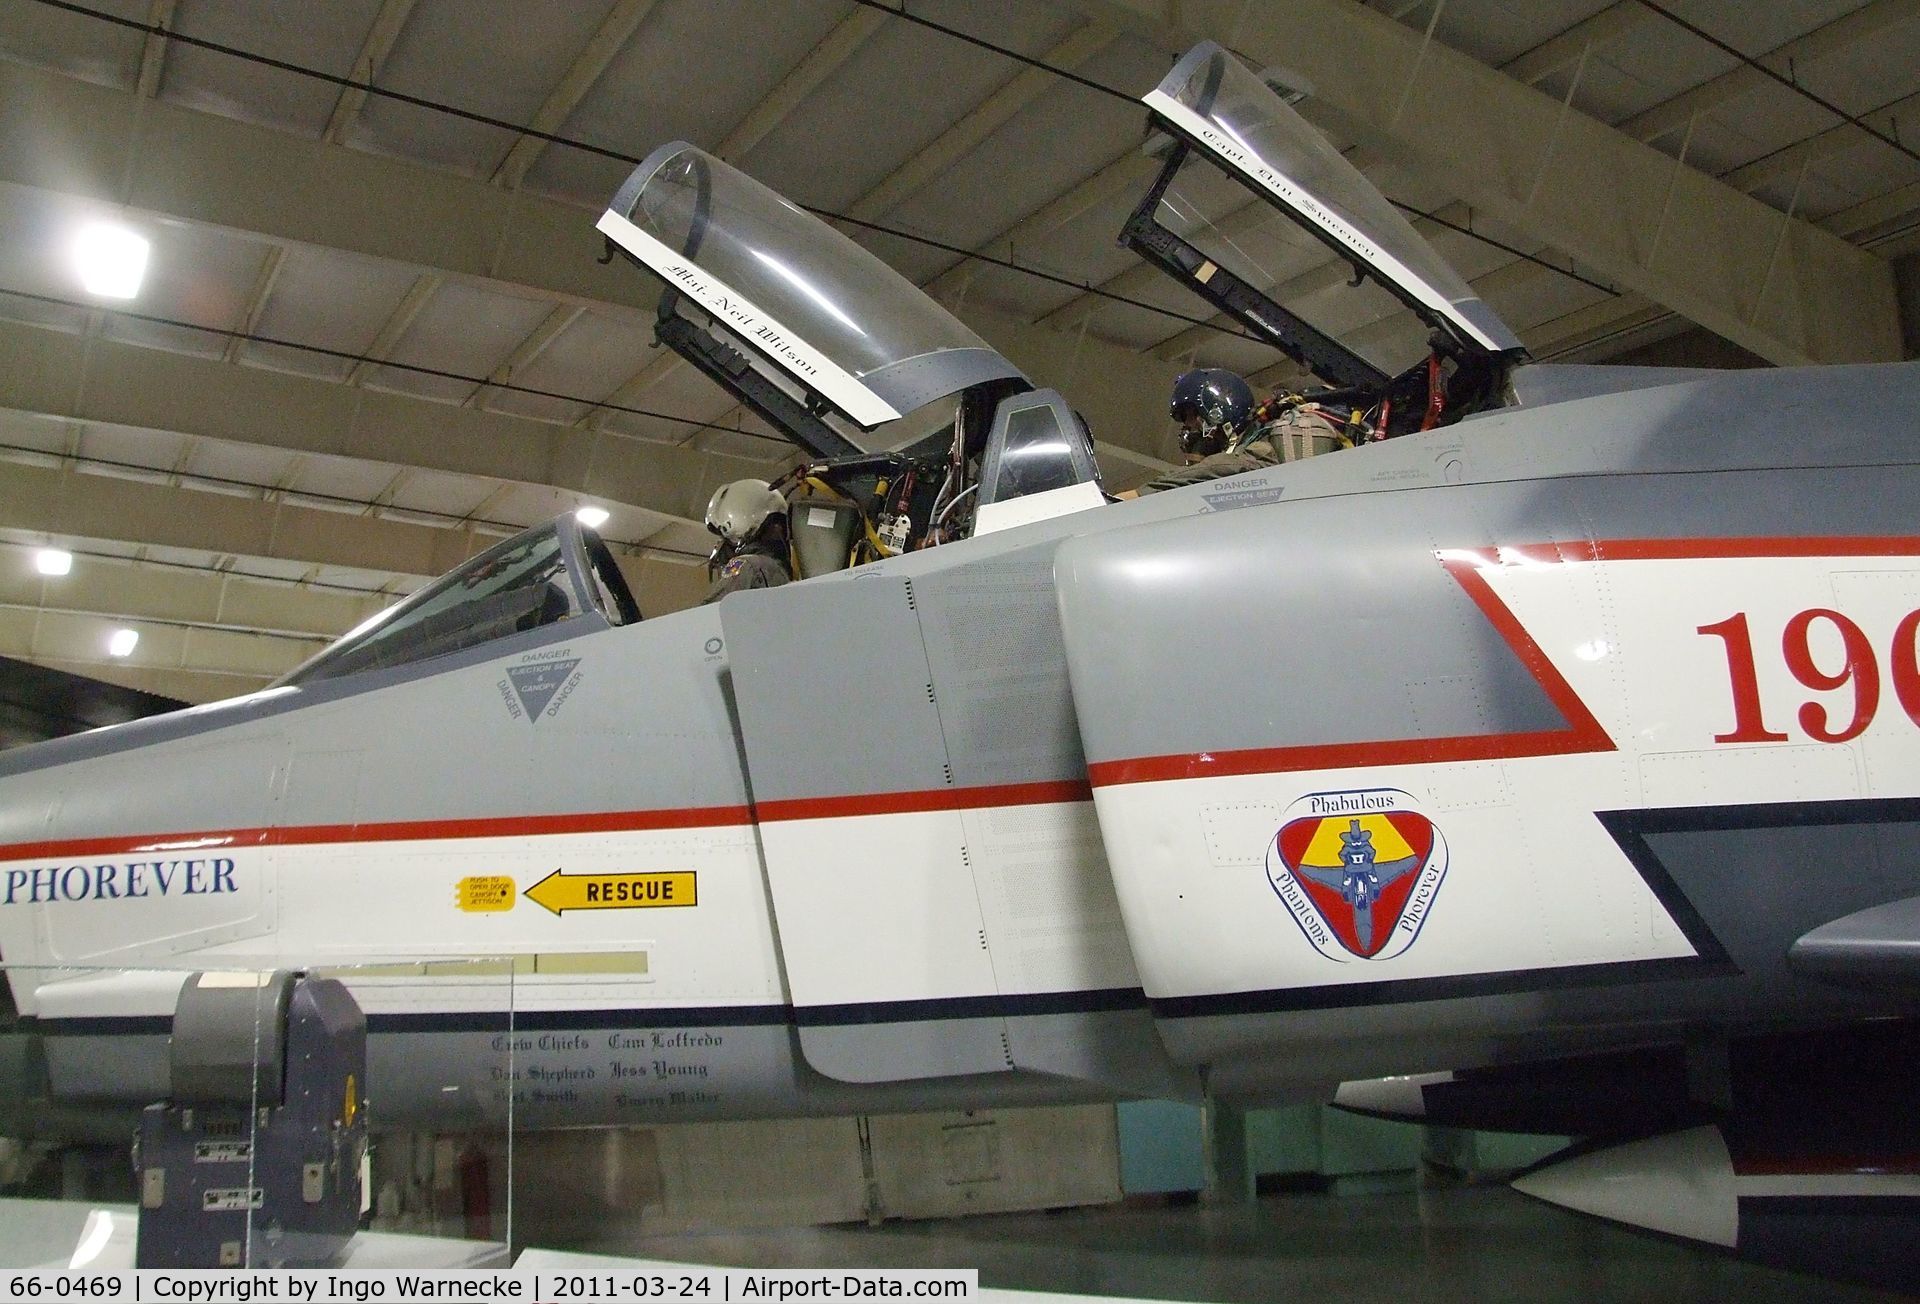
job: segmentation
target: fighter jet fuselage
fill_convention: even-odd
[[[1338,393],[1356,447],[1115,505],[1103,502],[1084,422],[869,254],[691,145],[662,146],[601,218],[613,249],[662,279],[661,337],[805,448],[823,531],[848,525],[807,580],[644,621],[592,532],[562,520],[491,548],[265,693],[0,755],[0,958],[50,1099],[143,1102],[165,1095],[168,1018],[188,971],[296,968],[339,975],[368,1014],[375,1125],[564,1126],[1193,1094],[1251,1101],[1324,1093],[1345,1080],[1672,1045],[1704,1063],[1717,1043],[1911,1014],[1914,902],[1920,895],[1920,476],[1912,435],[1920,366],[1890,365],[1721,373],[1531,366],[1487,307],[1252,74],[1203,45],[1148,100],[1174,147],[1127,233],[1161,267],[1204,280],[1227,308],[1255,300],[1251,269],[1194,260],[1210,232],[1168,218],[1161,200],[1209,167],[1384,277],[1435,332],[1434,355],[1393,376],[1261,302],[1246,329],[1351,381]],[[949,449],[895,454],[876,428],[941,400],[955,404]],[[1312,151],[1346,202],[1302,203],[1284,161]]]
[[[1759,1026],[1898,1013],[1897,997],[1796,971],[1792,944],[1819,926],[1920,889],[1915,826],[1914,555],[1904,510],[1920,489],[1898,423],[1920,398],[1920,367],[1745,373],[1552,405],[895,558],[837,576],[615,628],[592,613],[417,664],[370,670],[43,745],[1,757],[0,953],[60,1093],[141,1098],[165,1092],[160,1042],[184,970],[291,966],[341,972],[369,1013],[387,1119],[521,1098],[526,1123],[775,1114],[893,1102],[1179,1093],[1202,1065],[1218,1090],[1258,1097],[1348,1078],[1679,1037],[1692,1025]],[[1841,450],[1810,446],[1784,409],[1848,403],[1868,433]],[[1372,853],[1366,891],[1348,890],[1342,849]]]

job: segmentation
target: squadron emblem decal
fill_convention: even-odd
[[[1343,962],[1353,957],[1384,961],[1404,953],[1416,940],[1444,878],[1448,864],[1446,842],[1436,825],[1416,808],[1412,795],[1395,788],[1309,794],[1290,805],[1266,855],[1268,880],[1311,944],[1330,959]]]

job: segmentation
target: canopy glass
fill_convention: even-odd
[[[1302,227],[1467,346],[1495,354],[1521,348],[1519,340],[1363,174],[1310,125],[1269,84],[1213,42],[1202,42],[1187,53],[1145,101],[1162,124],[1294,219]],[[1284,250],[1247,260],[1264,265],[1286,263]],[[1235,242],[1244,254],[1253,241],[1244,235]]]
[[[1021,372],[938,304],[854,241],[737,170],[691,145],[676,141],[654,151],[624,183],[598,225],[601,232],[668,283],[662,314],[679,309],[672,295],[693,301],[708,319],[808,393],[868,429],[982,381],[1019,376]]]

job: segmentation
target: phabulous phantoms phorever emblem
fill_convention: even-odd
[[[1408,793],[1394,788],[1308,794],[1290,805],[1266,856],[1269,881],[1311,945],[1333,960],[1386,960],[1405,952],[1418,937],[1448,868],[1445,839]]]

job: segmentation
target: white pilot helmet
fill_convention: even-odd
[[[772,515],[787,513],[788,503],[763,480],[748,478],[728,483],[717,489],[709,502],[704,520],[709,530],[736,545],[753,536]]]

